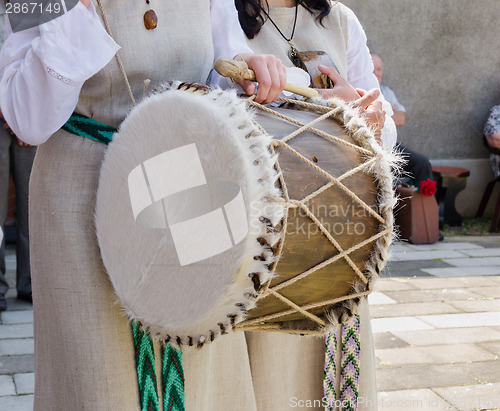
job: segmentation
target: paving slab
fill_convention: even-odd
[[[373,318],[385,318],[407,316],[452,313],[458,313],[464,311],[447,303],[439,302],[427,302],[425,303],[407,303],[397,304],[396,306],[388,305],[376,305],[370,306],[370,316]]]
[[[434,289],[457,288],[484,287],[497,286],[498,284],[495,280],[500,277],[493,276],[483,277],[479,276],[474,278],[468,277],[438,278],[438,277],[425,278],[409,279],[409,284],[419,289]]]
[[[390,249],[389,249],[391,253],[404,252],[411,250],[418,250],[417,246],[404,241],[398,241],[391,244]]]
[[[483,295],[466,290],[457,288],[442,288],[444,289],[439,289],[427,290],[429,289],[410,291],[389,291],[383,293],[399,303],[435,302],[447,302],[457,300],[466,300],[472,298],[480,299]]]
[[[467,258],[449,258],[443,259],[444,263],[457,267],[488,266],[500,266],[500,257],[486,257],[478,258],[471,257]],[[433,267],[424,267],[427,268],[435,268]]]
[[[498,360],[456,364],[457,368],[457,372],[461,372],[470,376],[479,384],[492,383],[500,383],[500,359]]]
[[[410,389],[419,389],[460,385],[467,385],[476,384],[477,380],[468,373],[463,372],[463,364],[440,364],[436,365],[432,364],[422,365],[419,364],[415,365],[398,366],[388,365],[378,365],[376,373],[378,391],[390,391]]]
[[[486,313],[474,313],[452,314],[417,316],[417,318],[431,325],[436,328],[459,328],[485,326],[500,326],[500,312],[488,312]]]
[[[7,298],[8,310],[10,311],[29,310],[33,310],[33,306],[31,303],[17,299],[17,292],[15,292],[15,296],[11,296]],[[14,290],[11,291],[14,292]]]
[[[424,268],[440,268],[449,267],[450,265],[443,261],[446,260],[433,260],[430,259],[426,260],[420,260],[398,261],[390,261],[385,267],[385,269],[393,273],[400,271],[417,270]]]
[[[380,362],[389,363],[393,365],[418,364],[427,364],[432,365],[437,364],[481,361],[494,360],[498,358],[493,354],[473,344],[456,344],[452,345],[446,345],[402,348],[384,349],[376,350],[375,353]]]
[[[5,296],[7,299],[8,300],[12,300],[17,298],[17,292],[15,288],[9,288],[9,289],[5,295]],[[6,278],[11,285],[14,280],[15,283],[15,275],[14,273],[12,279],[10,279],[6,274]]]
[[[378,394],[379,406],[379,410],[388,411],[411,410],[425,411],[446,410],[458,410],[451,406],[435,393],[431,390],[425,389],[420,390],[406,390],[387,392],[381,392]]]
[[[487,297],[498,298],[500,295],[500,286],[497,286],[493,287],[477,287],[479,288],[474,287],[469,289],[469,291],[476,293],[482,296]]]
[[[477,249],[461,250],[462,253],[472,257],[500,257],[500,248],[481,248]]]
[[[461,328],[439,329],[433,329],[421,331],[394,331],[392,332],[395,336],[411,345],[418,346],[425,346],[450,344],[464,344],[496,341],[500,341],[500,329],[496,329],[488,327],[475,327],[471,328]]]
[[[387,291],[415,290],[415,286],[412,285],[408,279],[394,278],[383,278],[385,279],[380,279],[375,282],[374,289],[376,291],[382,292]]]
[[[6,258],[5,261],[6,267],[6,271],[15,271],[16,269],[16,261],[14,257],[14,259],[10,258]]]
[[[0,374],[10,374],[19,373],[34,372],[34,354],[27,354],[25,355],[18,355],[0,356]]]
[[[373,336],[374,345],[375,349],[395,348],[399,348],[408,347],[410,344],[403,340],[397,337],[393,334],[388,332],[384,332],[382,333],[375,333]]]
[[[500,341],[495,341],[497,342],[490,342],[482,343],[478,344],[478,346],[494,354],[500,358]],[[499,362],[499,366],[500,368],[500,364]]]
[[[386,318],[372,319],[371,322],[372,333],[387,332],[403,331],[422,330],[426,330],[433,329],[432,326],[422,321],[415,318],[409,317],[398,317],[394,318]]]
[[[421,270],[433,276],[440,277],[453,277],[476,276],[487,276],[500,275],[500,266],[461,266],[457,267],[435,268],[425,268]]]
[[[474,250],[483,249],[482,245],[475,244],[471,242],[452,242],[445,241],[441,242],[437,242],[433,244],[427,244],[413,245],[413,249],[420,251],[443,250],[449,251],[458,250],[462,251],[463,250]]]
[[[16,394],[14,382],[12,377],[7,375],[0,375],[0,396],[7,396],[14,395]]]
[[[482,384],[466,386],[461,386],[442,388],[436,388],[432,390],[442,397],[451,404],[463,411],[490,410],[500,407],[500,383],[494,383],[492,384]]]
[[[33,401],[34,403],[33,395],[23,395],[21,396],[10,396],[0,397],[0,410],[11,411],[33,411]]]
[[[34,373],[25,373],[21,374],[14,374],[14,381],[17,394],[34,394],[34,383],[35,379],[34,377]]]
[[[463,301],[450,301],[449,305],[453,306],[460,310],[471,313],[478,312],[482,312],[495,311],[500,312],[500,299],[495,299],[491,297],[483,297],[477,300],[476,299]]]
[[[11,339],[33,337],[33,324],[29,323],[25,323],[23,324],[0,325],[0,339]]]
[[[456,251],[450,250],[436,250],[434,251],[409,251],[403,252],[393,253],[391,257],[391,261],[402,261],[425,260],[430,260],[450,258],[459,258],[466,257],[466,255]]]
[[[496,283],[498,285],[500,285],[500,276],[492,276],[494,277],[489,277],[491,280],[492,281]]]
[[[432,275],[420,269],[412,269],[397,271],[390,271],[385,269],[381,271],[380,277],[383,278],[411,278],[428,277],[432,277]]]
[[[368,295],[368,301],[369,305],[386,304],[396,304],[396,301],[392,299],[385,294],[380,292],[375,291]]]
[[[0,356],[9,355],[13,355],[34,354],[34,342],[33,338],[27,338],[25,339],[16,339],[0,340]]]
[[[1,314],[1,320],[2,324],[12,324],[29,323],[33,323],[33,310],[26,310],[24,311],[6,311]]]

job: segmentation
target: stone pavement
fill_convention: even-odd
[[[451,238],[432,245],[395,244],[392,249],[392,258],[369,298],[377,362],[377,385],[379,393],[379,410],[492,410],[500,408],[500,236]]]
[[[377,382],[379,393],[379,410],[416,410],[420,411],[442,409],[467,411],[500,409],[500,236],[448,238],[433,245],[413,245],[397,242],[392,248],[393,255],[369,299],[371,310],[377,362]],[[33,318],[31,305],[15,300],[15,290],[11,288],[8,294],[9,310],[1,314],[0,329],[0,411],[32,411],[34,378],[33,371]],[[7,265],[9,282],[14,285],[15,254],[12,248],[7,249]]]

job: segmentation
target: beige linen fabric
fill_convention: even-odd
[[[100,410],[139,411],[133,344],[129,323],[116,299],[102,264],[95,234],[93,216],[99,168],[107,146],[60,130],[39,148],[33,169],[30,187],[30,221],[35,333],[35,411]],[[228,411],[277,411],[290,409],[289,395],[317,398],[322,396],[323,340],[288,335],[244,334],[240,332],[221,337],[201,350],[184,350],[187,410]],[[209,0],[171,0],[155,3],[154,8],[159,18],[158,29],[148,32],[143,27],[144,2],[103,1],[115,38],[122,47],[121,53],[136,99],[140,101],[144,79],[151,79],[151,88],[165,80],[204,82],[212,65],[212,51],[209,21]],[[97,75],[84,84],[76,112],[117,127],[132,107],[121,75],[114,59]],[[186,28],[179,14],[191,10],[196,10],[196,23]]]
[[[254,382],[254,387],[258,401],[258,409],[268,410],[281,409],[280,405],[294,397],[300,400],[314,400],[322,397],[322,373],[324,357],[324,339],[306,338],[286,334],[272,335],[266,334],[247,335],[253,375],[259,375],[260,379]],[[328,16],[319,25],[305,8],[299,5],[295,33],[292,42],[299,51],[309,51],[314,50],[325,51],[332,59],[342,76],[347,79],[347,42],[348,38],[347,9],[341,3],[336,3]],[[361,320],[361,343],[360,402],[360,409],[378,410],[375,373],[375,360],[368,305],[365,299],[360,305],[359,311]],[[283,64],[288,67],[294,67],[286,54],[290,47],[270,21],[266,21],[261,30],[248,44],[256,52],[273,54],[282,60]],[[295,7],[271,7],[268,14],[286,37],[291,34],[295,17]],[[299,367],[300,361],[315,363],[320,370],[311,374]],[[341,360],[340,344],[337,356],[337,392],[339,392]],[[285,365],[280,371],[273,368],[280,354]],[[310,382],[301,386],[298,380]],[[258,364],[253,362],[253,358],[259,358]],[[286,358],[298,359],[292,363]],[[340,336],[341,326],[336,328]],[[295,380],[297,384],[288,384]],[[282,347],[282,352],[275,347]]]
[[[329,14],[323,20],[321,25],[315,21],[314,17],[303,7],[299,6],[295,31],[292,41],[298,51],[325,51],[336,65],[343,78],[347,79],[347,36],[348,32],[346,11],[346,7],[336,2]],[[294,67],[287,54],[290,47],[270,21],[266,21],[260,31],[252,40],[248,40],[249,46],[257,53],[273,54],[281,60],[286,67]],[[272,7],[269,11],[269,16],[287,38],[291,35],[295,17],[295,7]]]

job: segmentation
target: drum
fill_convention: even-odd
[[[233,329],[279,331],[307,334],[325,333],[329,326],[345,320],[355,312],[360,299],[367,295],[384,264],[392,238],[394,201],[390,161],[357,111],[339,101],[289,101],[280,107],[268,108],[237,97],[234,91],[210,90],[203,86],[174,83],[166,85],[138,105],[123,123],[106,153],[101,172],[96,203],[96,228],[103,261],[120,303],[129,317],[138,322],[154,337],[181,346],[200,346]]]

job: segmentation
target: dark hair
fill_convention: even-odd
[[[235,4],[238,14],[240,24],[248,39],[253,39],[257,33],[258,34],[262,26],[265,22],[265,15],[262,11],[260,0],[235,0]],[[304,7],[313,15],[315,15],[316,20],[321,24],[324,17],[328,15],[331,9],[330,0],[296,0],[298,4]],[[264,0],[266,4],[266,8],[269,9],[268,0]]]

